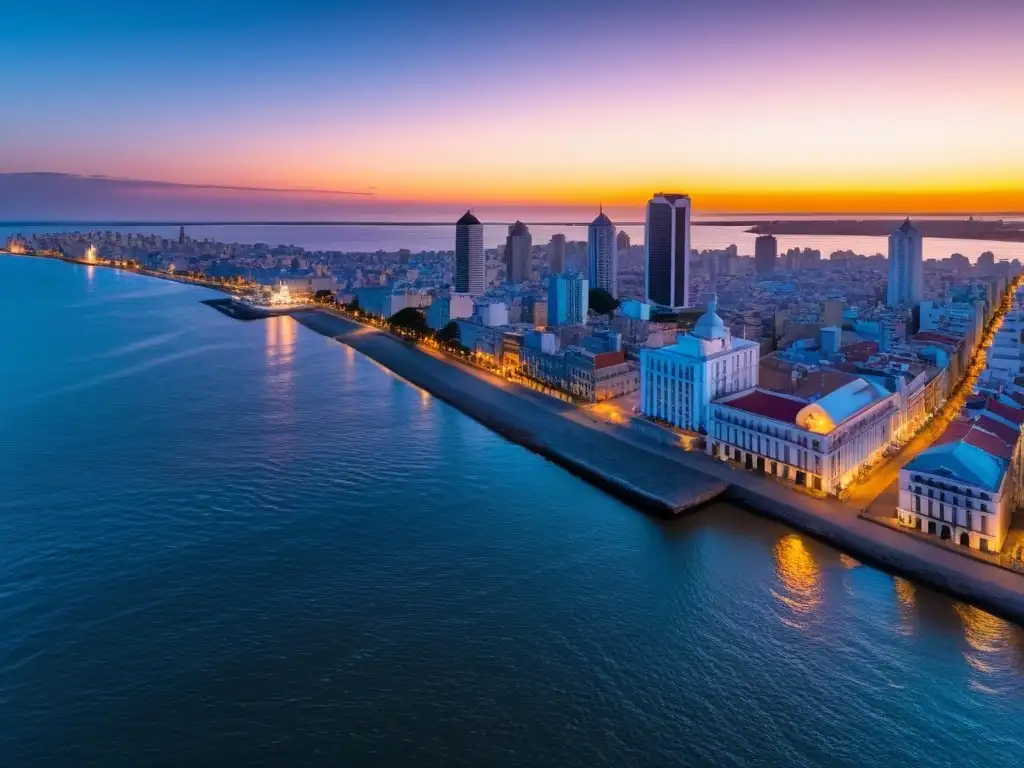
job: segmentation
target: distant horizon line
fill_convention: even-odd
[[[131,227],[248,226],[283,227],[288,226],[335,226],[416,227],[455,226],[455,221],[319,220],[192,220],[62,219],[22,220],[0,221],[0,227],[46,227],[50,226]],[[939,218],[944,219],[990,217],[1024,217],[1024,212],[1008,212],[904,213],[877,212],[871,213],[842,213],[836,212],[814,213],[753,213],[705,214],[699,219],[695,216],[692,224],[701,226],[757,224],[763,222],[777,222],[782,217],[807,218],[831,218],[837,221],[865,221],[869,216],[881,220],[909,218]],[[591,221],[524,221],[523,223],[539,227],[555,227],[559,226],[586,227]],[[515,221],[483,221],[482,226],[511,226]],[[615,226],[644,226],[646,221],[616,221]]]

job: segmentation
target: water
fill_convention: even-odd
[[[395,251],[405,248],[415,252],[427,250],[445,251],[454,249],[454,226],[411,226],[354,224],[346,226],[295,225],[289,226],[259,225],[209,225],[188,227],[187,232],[192,238],[249,244],[260,242],[299,246],[311,251],[328,250],[356,252]],[[882,237],[815,235],[786,235],[777,237],[780,254],[793,247],[818,249],[826,259],[833,251],[848,250],[865,255],[888,252],[887,239]],[[959,252],[973,262],[982,252],[991,251],[998,260],[1024,259],[1024,243],[1009,243],[993,241],[924,238],[925,259],[942,259]],[[722,249],[735,244],[740,255],[753,255],[756,236],[745,231],[745,226],[692,226],[692,247],[698,250]],[[529,224],[535,245],[547,244],[554,233],[563,233],[569,240],[586,241],[586,226],[544,226]],[[0,225],[0,245],[12,234],[90,229],[88,224],[57,224],[49,226]],[[484,236],[486,248],[494,248],[504,244],[508,227],[485,226]],[[147,226],[133,231],[176,239],[179,233],[178,227]],[[567,212],[561,217],[553,213],[534,212],[545,221],[580,221],[579,212]],[[644,226],[622,226],[637,245],[644,243]],[[633,220],[642,220],[644,211],[640,210],[627,213]],[[498,212],[512,219],[516,212]]]
[[[782,527],[721,504],[671,526],[658,524],[486,429],[350,350],[283,319],[240,324],[198,303],[207,291],[116,271],[4,256],[0,260],[0,321],[6,330],[0,373],[0,754],[3,765],[552,765],[988,766],[1018,764],[1024,742],[1024,631],[866,566]]]

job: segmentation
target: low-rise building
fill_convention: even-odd
[[[1013,449],[996,436],[976,426],[971,426],[962,434],[962,428],[948,441],[941,440],[921,453],[900,470],[897,518],[902,525],[984,552],[999,552],[1005,539],[1014,507],[1014,478],[1009,470]]]
[[[458,318],[467,318],[472,316],[474,308],[473,297],[468,294],[451,293],[451,294],[437,296],[429,306],[426,317],[428,326],[436,330],[443,328],[451,321]]]
[[[814,401],[756,388],[725,396],[713,402],[709,410],[707,450],[712,456],[741,463],[747,467],[777,476],[801,486],[836,494],[849,485],[861,470],[880,459],[893,440],[893,425],[898,413],[898,396],[873,382],[857,379]]]

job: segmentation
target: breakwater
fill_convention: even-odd
[[[501,379],[416,348],[384,332],[358,324],[325,311],[293,312],[294,319],[313,330],[334,338],[362,352],[405,379],[455,407],[492,430],[563,467],[614,496],[655,515],[670,518],[717,498],[726,488],[725,483],[700,474],[683,475],[669,457],[655,456],[552,411],[575,408]]]
[[[785,488],[777,481],[732,466],[704,455],[662,445],[627,428],[589,425],[567,416],[576,408],[418,348],[377,329],[361,325],[325,311],[294,312],[293,318],[311,329],[353,347],[405,379],[461,410],[488,428],[558,464],[609,493],[649,513],[668,518],[720,498],[816,538],[864,562],[905,577],[1024,626],[1024,577],[935,547],[859,517],[860,508],[829,498],[817,498]]]

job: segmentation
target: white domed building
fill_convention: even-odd
[[[706,430],[709,406],[712,401],[726,395],[750,389],[758,385],[759,343],[734,338],[717,311],[717,298],[712,298],[704,315],[698,319],[691,333],[679,335],[675,344],[659,349],[641,349],[641,410],[645,416],[663,421],[682,429],[698,432]]]

